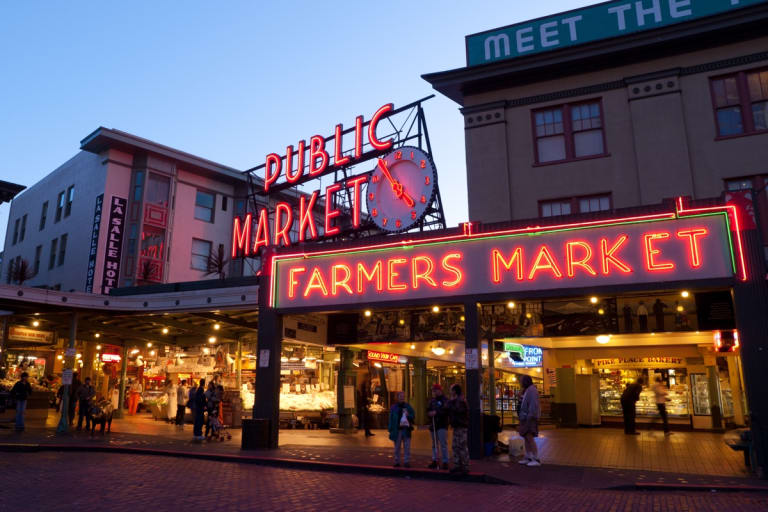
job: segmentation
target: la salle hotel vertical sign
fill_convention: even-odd
[[[109,220],[101,289],[101,294],[108,294],[111,289],[118,286],[122,253],[122,244],[124,236],[127,199],[116,196],[112,196],[109,206]]]

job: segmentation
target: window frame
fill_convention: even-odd
[[[570,162],[602,158],[610,156],[607,148],[605,114],[602,99],[602,97],[595,97],[575,102],[555,104],[533,109],[530,111],[531,127],[531,133],[533,140],[534,167],[562,164]],[[590,130],[573,131],[571,110],[572,108],[594,103],[597,103],[600,110],[601,133],[603,146],[603,153],[591,155],[575,157],[575,147],[574,134],[583,131],[592,131]],[[563,109],[563,130],[562,134],[565,140],[565,159],[542,162],[539,161],[538,140],[547,136],[539,137],[536,132],[536,114],[543,111],[552,110],[559,108]]]
[[[37,245],[35,249],[35,257],[33,269],[34,276],[33,277],[37,275],[39,273],[40,269],[42,254],[43,246],[41,245]]]
[[[539,218],[548,218],[574,214],[573,213],[573,198],[558,198],[554,199],[541,200],[538,202],[539,210]],[[552,205],[556,203],[561,205],[568,204],[571,210],[568,214],[553,215],[545,216],[543,212],[544,205]]]
[[[64,218],[68,218],[71,214],[73,201],[74,199],[74,194],[75,186],[71,184],[66,191],[65,200],[64,214]]]
[[[207,264],[208,259],[210,258],[213,250],[213,242],[211,241],[192,237],[192,242],[190,248],[190,269],[203,272],[207,272],[208,269]],[[208,254],[206,258],[206,264],[205,268],[200,268],[194,267],[194,257],[203,255],[194,252],[194,241],[206,243],[209,249]]]
[[[715,141],[724,140],[755,135],[768,133],[768,128],[759,130],[755,130],[752,109],[752,104],[757,101],[768,101],[768,99],[764,100],[757,100],[753,101],[749,93],[747,75],[754,73],[759,73],[768,71],[768,67],[760,67],[708,77],[712,112],[715,124]],[[742,133],[725,135],[721,135],[720,127],[717,113],[718,109],[716,99],[713,82],[717,80],[724,80],[730,78],[735,78],[739,97],[739,106],[741,110],[741,120],[743,129]]]
[[[24,241],[26,233],[26,228],[28,216],[28,214],[24,214],[21,219],[21,226],[19,236],[19,241],[20,243]]]
[[[57,196],[56,206],[56,210],[54,223],[60,222],[63,216],[64,205],[65,197],[65,191],[61,191]]]
[[[18,239],[20,223],[21,218],[17,218],[14,223],[14,233],[11,246],[12,245],[16,245],[18,243]]]
[[[67,233],[60,235],[59,240],[58,255],[57,262],[57,266],[62,266],[65,261],[67,245],[68,238],[68,234]]]
[[[53,238],[50,243],[50,253],[49,257],[48,270],[51,270],[55,268],[57,259],[58,251],[58,238]]]
[[[216,197],[216,193],[212,191],[199,188],[195,189],[196,194],[194,206],[193,215],[194,219],[203,222],[211,223],[211,224],[215,223]],[[197,201],[198,195],[199,193],[208,194],[213,196],[212,202],[212,206],[210,207],[198,205]],[[210,220],[206,219],[199,218],[197,215],[197,210],[198,206],[202,208],[209,208],[210,210]]]
[[[41,215],[39,227],[39,231],[42,231],[44,229],[47,222],[47,215],[48,211],[49,201],[44,201],[41,208]]]
[[[540,200],[538,201],[540,218],[546,218],[579,214],[597,213],[613,211],[614,207],[612,197],[612,193],[607,192],[605,193],[601,193],[564,197]],[[585,212],[581,210],[580,202],[583,200],[598,199],[602,199],[603,198],[607,198],[609,203],[609,208],[606,210],[600,210],[596,212]],[[543,206],[547,204],[552,204],[554,203],[569,203],[571,212],[568,214],[554,215],[547,217],[543,216]]]

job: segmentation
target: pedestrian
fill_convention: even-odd
[[[442,458],[442,469],[448,470],[447,432],[449,421],[447,405],[447,398],[443,392],[442,387],[439,383],[435,383],[432,387],[432,397],[427,408],[427,414],[430,419],[429,429],[431,434],[432,442],[432,462],[428,467],[431,469],[438,469],[438,460]]]
[[[645,305],[644,301],[640,301],[636,313],[638,318],[639,330],[642,332],[648,332],[648,315],[649,313],[647,308]]]
[[[389,437],[394,443],[394,467],[400,467],[401,463],[400,447],[403,446],[403,453],[402,457],[403,467],[410,468],[410,450],[411,434],[415,419],[415,414],[414,410],[405,400],[405,394],[402,392],[397,392],[397,403],[393,405],[390,411],[388,429],[390,434]]]
[[[188,399],[188,392],[186,384],[186,380],[182,380],[180,385],[177,389],[177,405],[175,424],[183,428],[186,410]]]
[[[218,412],[220,400],[215,383],[211,381],[206,392],[205,391],[207,417],[205,423],[205,438],[210,440],[213,420],[218,417]]]
[[[78,418],[77,429],[78,431],[82,430],[83,419],[86,419],[86,430],[90,431],[91,427],[91,417],[90,410],[91,400],[95,397],[96,393],[94,387],[92,386],[90,377],[86,377],[83,385],[80,386],[77,393],[78,409]]]
[[[143,388],[138,378],[131,382],[130,386],[129,403],[129,414],[134,416],[137,412],[140,398]]]
[[[174,381],[171,378],[167,383],[165,391],[167,396],[167,422],[173,424],[175,420],[177,413],[177,388]]]
[[[657,298],[653,306],[653,312],[655,317],[656,329],[657,332],[665,332],[665,310],[669,307],[659,299]]]
[[[524,438],[525,452],[524,457],[518,463],[532,467],[541,466],[541,464],[538,454],[538,449],[536,444],[534,438],[538,436],[538,423],[540,416],[540,404],[538,391],[530,376],[524,375],[521,380],[522,385],[524,392],[518,413],[519,423],[518,433]]]
[[[364,430],[366,438],[376,435],[370,431],[370,424],[369,409],[371,400],[370,393],[370,383],[366,381],[361,384],[358,394],[357,408],[358,420],[358,430]]]
[[[666,409],[667,396],[669,394],[667,389],[664,385],[661,378],[657,376],[653,385],[652,390],[655,396],[655,400],[658,411],[663,423],[663,429],[665,436],[671,435],[670,428],[669,430],[668,415]]]
[[[75,412],[77,404],[77,394],[81,384],[78,373],[73,373],[73,378],[72,383],[69,388],[68,418],[70,427],[73,426],[75,418]]]
[[[25,429],[24,417],[28,398],[32,393],[32,388],[29,382],[29,376],[27,372],[23,372],[20,376],[20,380],[15,383],[11,390],[10,394],[11,398],[15,400],[16,404],[15,429],[21,431]]]
[[[627,386],[621,396],[621,403],[624,419],[625,434],[630,435],[640,435],[636,430],[636,403],[639,399],[643,384],[643,378],[639,377],[635,382],[628,385]]]
[[[469,470],[468,428],[469,426],[469,414],[468,405],[463,394],[460,384],[454,384],[451,388],[451,399],[448,401],[447,406],[450,420],[450,424],[453,429],[452,447],[454,459],[454,466],[451,470],[451,473],[466,474]]]
[[[199,441],[204,440],[203,433],[204,415],[206,406],[205,379],[201,379],[200,384],[195,390],[193,401],[194,422],[193,433],[194,440]]]

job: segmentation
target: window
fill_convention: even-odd
[[[579,199],[579,213],[585,213],[611,210],[610,200],[610,196],[593,196]]]
[[[57,204],[55,218],[55,222],[59,222],[61,219],[65,203],[65,194],[63,191],[58,194],[57,200]]]
[[[768,130],[768,70],[748,72],[741,72],[711,79],[712,98],[715,114],[718,136],[723,137],[760,132]]]
[[[542,217],[549,217],[563,215],[569,215],[571,212],[571,200],[559,201],[549,201],[540,203],[540,213]]]
[[[49,267],[48,265],[49,270],[54,268],[56,261],[58,241],[58,239],[54,239],[51,241],[49,261]]]
[[[207,271],[209,258],[211,253],[212,245],[210,241],[196,239],[192,239],[191,260],[191,268],[196,270]]]
[[[753,188],[753,182],[752,178],[741,178],[735,179],[726,180],[726,191],[732,191],[749,190]]]
[[[74,197],[74,184],[68,188],[67,193],[64,217],[68,217],[71,213],[72,205]]]
[[[221,207],[222,211],[227,211],[228,203],[228,197],[226,196],[222,196],[222,198]]]
[[[34,275],[37,275],[39,272],[42,253],[42,249],[43,249],[42,245],[37,245],[35,251],[34,270]]]
[[[585,103],[563,105],[546,109],[533,111],[533,120],[535,132],[536,162],[540,164],[545,163],[560,162],[601,155],[605,154],[603,125],[601,105],[599,100]]]
[[[143,197],[144,171],[136,171],[134,179],[134,188],[133,201],[138,202],[142,201]]]
[[[58,262],[58,266],[63,265],[65,258],[68,234],[63,234],[60,238],[59,249]]]
[[[28,215],[26,213],[22,218],[19,240],[21,243],[25,238],[27,220]]]
[[[18,242],[20,219],[16,219],[14,225],[14,233],[13,238],[12,245],[14,245]]]
[[[170,178],[152,173],[150,173],[148,180],[146,194],[146,202],[152,204],[168,208],[169,200],[168,198],[170,189]]]
[[[213,222],[213,212],[215,201],[215,196],[214,194],[198,190],[196,194],[195,210],[194,217],[196,219],[208,222]]]
[[[41,231],[45,228],[46,220],[47,222],[48,201],[45,201],[42,206],[41,217],[40,221],[39,230]]]

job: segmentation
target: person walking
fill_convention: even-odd
[[[129,415],[135,415],[138,409],[139,401],[143,388],[141,384],[137,378],[131,382],[130,386],[129,403]]]
[[[451,399],[447,402],[447,407],[450,420],[450,424],[453,429],[452,447],[454,459],[454,466],[450,472],[464,474],[468,473],[469,469],[468,431],[469,423],[469,414],[468,405],[464,396],[460,385],[454,384],[451,388]]]
[[[442,458],[442,469],[448,470],[447,430],[449,421],[447,405],[447,398],[443,392],[442,387],[439,383],[435,383],[432,387],[432,397],[427,408],[427,414],[430,419],[429,429],[431,434],[432,442],[432,461],[428,468],[435,469],[439,468],[438,459]]]
[[[15,383],[11,390],[10,394],[11,398],[15,400],[16,404],[15,429],[22,432],[25,428],[24,418],[28,399],[33,391],[30,383],[29,382],[29,376],[27,372],[23,372],[20,376],[20,380]]]
[[[415,411],[405,400],[405,394],[402,392],[397,392],[397,403],[393,405],[390,411],[388,427],[390,440],[394,441],[394,467],[400,467],[401,463],[400,447],[403,446],[403,453],[402,457],[403,467],[410,468],[410,451],[411,435],[415,418]]]
[[[177,401],[176,416],[175,421],[176,425],[183,428],[186,411],[188,400],[188,390],[186,384],[186,380],[182,380],[180,385],[177,389]]]
[[[666,402],[668,401],[667,397],[669,393],[662,381],[661,377],[656,377],[653,385],[652,386],[652,391],[654,392],[656,405],[663,424],[663,429],[665,436],[670,436],[671,434],[668,421],[668,415],[666,409]]]
[[[177,388],[175,383],[172,379],[168,381],[165,391],[167,396],[167,422],[172,424],[175,423],[175,419],[177,414]]]
[[[72,383],[69,390],[68,417],[69,425],[70,427],[74,425],[75,417],[75,412],[77,404],[77,395],[78,391],[81,386],[78,373],[74,373]]]
[[[209,383],[208,389],[205,393],[207,416],[205,423],[205,433],[204,437],[210,441],[212,426],[214,418],[218,418],[220,398],[217,392],[217,388],[213,381]]]
[[[78,409],[78,417],[77,430],[81,432],[84,418],[86,421],[86,430],[90,432],[91,426],[91,416],[90,412],[91,400],[95,397],[96,393],[94,387],[92,386],[90,377],[86,377],[83,385],[80,386],[77,393]]]
[[[204,440],[203,433],[204,415],[206,406],[205,379],[201,379],[199,387],[195,388],[193,400],[194,425],[193,430],[193,437],[195,441],[200,441]]]
[[[538,436],[538,424],[540,416],[540,404],[538,391],[530,376],[524,375],[521,380],[524,392],[520,407],[518,412],[519,424],[518,432],[524,438],[525,450],[524,457],[518,463],[531,467],[541,466],[537,447],[534,438]]]
[[[639,399],[643,384],[643,378],[639,377],[635,382],[628,385],[622,394],[620,399],[623,413],[624,421],[625,434],[630,435],[640,435],[636,430],[636,403]]]

